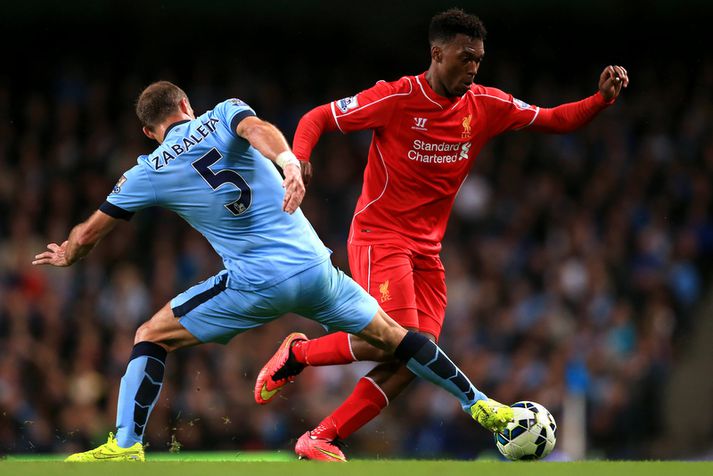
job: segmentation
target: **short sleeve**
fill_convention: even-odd
[[[476,96],[483,96],[483,103],[487,105],[487,115],[492,135],[512,130],[517,130],[527,127],[533,123],[539,112],[539,107],[528,104],[496,88],[484,88],[484,92],[475,92]]]
[[[331,111],[338,128],[344,133],[360,130],[373,129],[385,126],[390,121],[397,104],[396,98],[407,95],[411,92],[404,93],[393,83],[380,81],[372,87],[361,92],[354,96],[344,98],[330,103]]]
[[[231,133],[237,136],[236,129],[240,122],[247,117],[252,116],[256,116],[255,112],[248,104],[241,100],[236,98],[231,98],[219,104],[216,109],[217,116],[229,127]]]
[[[156,204],[156,196],[145,167],[140,163],[123,174],[99,209],[114,218],[127,220],[131,218],[136,211],[152,206]]]

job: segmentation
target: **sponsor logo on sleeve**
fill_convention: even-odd
[[[351,97],[344,98],[336,102],[337,106],[342,113],[346,113],[349,110],[354,109],[358,107],[358,101],[356,95]]]
[[[515,98],[513,98],[513,102],[516,107],[523,110],[526,109],[530,109],[533,107],[532,106],[525,102]]]
[[[116,194],[120,193],[121,189],[121,187],[127,180],[127,178],[123,174],[112,189],[112,194]]]
[[[230,99],[230,101],[231,104],[237,106],[246,106],[247,104],[243,101],[239,99],[235,98]]]

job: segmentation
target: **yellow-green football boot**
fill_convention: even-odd
[[[471,415],[478,423],[491,432],[501,432],[514,418],[514,411],[508,406],[491,399],[477,401],[471,408]]]
[[[142,444],[139,442],[128,448],[123,448],[119,446],[113,433],[110,433],[106,443],[94,449],[85,452],[72,454],[65,459],[65,462],[111,462],[134,461],[145,461],[144,449]]]

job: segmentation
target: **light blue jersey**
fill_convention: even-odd
[[[272,163],[235,132],[237,124],[246,117],[256,115],[248,105],[237,99],[230,99],[220,103],[212,110],[192,120],[172,124],[166,131],[163,143],[150,154],[139,157],[136,165],[123,175],[100,209],[114,218],[129,218],[138,210],[152,206],[158,206],[174,211],[205,237],[222,259],[228,274],[226,287],[241,290],[263,289],[327,260],[329,253],[299,208],[291,215],[282,211],[283,194],[282,178]]]

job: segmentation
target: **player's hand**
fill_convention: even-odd
[[[302,177],[301,166],[289,162],[284,168],[283,171],[285,177],[282,185],[285,190],[285,194],[283,202],[283,211],[292,214],[300,206],[305,194],[305,186]]]
[[[628,87],[629,82],[628,73],[624,67],[616,65],[611,65],[606,67],[600,75],[599,84],[599,90],[606,101],[610,101],[618,97],[622,88]]]
[[[70,265],[66,256],[66,250],[68,241],[64,241],[61,246],[55,243],[51,243],[47,245],[48,251],[38,254],[32,262],[33,265],[50,265],[58,267],[65,267]]]
[[[308,162],[301,161],[301,170],[303,182],[306,188],[308,186],[312,178],[313,172],[312,163]]]

